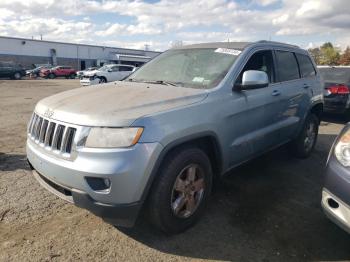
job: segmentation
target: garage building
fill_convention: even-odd
[[[71,66],[78,70],[83,70],[86,68],[94,66],[101,66],[106,63],[119,63],[140,66],[159,54],[160,52],[133,49],[120,48],[103,46],[99,46],[83,44],[67,43],[51,41],[9,37],[0,36],[0,61],[5,61],[14,62],[20,64],[25,68],[31,68],[35,65],[41,64],[64,65]]]

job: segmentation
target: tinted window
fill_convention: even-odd
[[[120,66],[119,71],[132,71],[133,68],[132,67],[124,66]]]
[[[267,73],[269,80],[270,84],[274,82],[274,71],[273,60],[272,51],[258,51],[257,53],[253,54],[246,64],[244,68],[241,72],[236,82],[236,84],[240,84],[242,81],[242,77],[244,72],[250,70],[252,70],[263,71]]]
[[[299,71],[297,62],[295,56],[292,52],[282,51],[276,51],[277,68],[278,78],[279,76],[279,81],[287,81],[297,79],[299,78]]]
[[[327,82],[346,83],[350,83],[350,68],[334,68],[328,67],[330,68],[319,68],[320,73],[325,81]]]
[[[305,55],[300,54],[296,54],[296,56],[298,60],[300,71],[302,77],[306,77],[315,76],[316,74],[316,72],[312,63],[309,57]]]

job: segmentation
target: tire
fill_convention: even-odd
[[[104,77],[99,77],[100,81],[99,82],[100,84],[107,83],[107,79]]]
[[[74,74],[70,74],[69,77],[71,79],[75,79],[76,75]]]
[[[49,79],[54,79],[56,77],[55,74],[51,73],[49,73],[48,76]]]
[[[209,158],[203,151],[195,147],[183,147],[171,152],[164,160],[160,168],[148,199],[148,216],[151,223],[160,230],[168,234],[176,234],[182,232],[192,226],[201,216],[209,199],[212,186],[212,170]]]
[[[305,158],[309,157],[313,150],[317,141],[318,130],[319,128],[319,122],[320,124],[318,117],[314,114],[310,113],[307,117],[305,121],[302,129],[300,133],[297,138],[290,143],[290,147],[293,154],[295,156],[299,158]]]
[[[15,72],[13,76],[13,79],[18,80],[20,80],[22,77],[21,73],[17,72]]]

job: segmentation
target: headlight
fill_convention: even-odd
[[[350,166],[350,129],[348,128],[341,136],[338,141],[335,147],[334,152],[336,157],[340,163],[344,166]]]
[[[139,140],[143,132],[143,128],[137,127],[130,128],[91,128],[90,132],[87,138],[85,145],[86,147],[95,148],[114,148],[129,147],[136,144]]]

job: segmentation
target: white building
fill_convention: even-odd
[[[106,63],[116,63],[129,64],[139,66],[145,63],[159,54],[159,52],[131,49],[102,46],[98,46],[82,44],[67,43],[50,41],[0,36],[0,61],[9,61],[21,64],[24,68],[31,68],[35,64],[68,65],[80,70],[93,66],[100,66]]]

